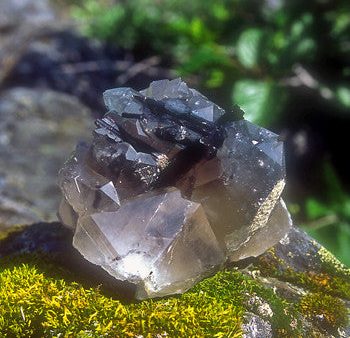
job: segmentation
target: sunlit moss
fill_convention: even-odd
[[[98,287],[87,288],[64,277],[62,271],[35,256],[32,260],[27,257],[24,264],[21,259],[13,260],[3,260],[0,275],[0,333],[4,336],[22,337],[26,336],[83,337],[133,337],[140,335],[152,337],[166,333],[168,337],[241,337],[243,316],[247,309],[247,300],[255,294],[269,304],[273,314],[271,318],[267,318],[272,324],[274,332],[285,332],[285,337],[292,335],[297,336],[298,327],[292,327],[291,322],[295,319],[293,305],[280,298],[270,289],[266,288],[250,277],[236,270],[222,271],[198,284],[188,292],[180,296],[138,302],[126,303],[105,296]]]
[[[138,302],[125,302],[108,297],[99,287],[87,287],[74,281],[71,273],[52,263],[50,259],[46,259],[41,256],[28,256],[24,257],[2,259],[0,271],[0,336],[19,337],[136,337],[140,335],[147,337],[230,337],[237,338],[242,336],[242,324],[244,315],[247,311],[255,313],[272,325],[274,337],[301,337],[303,333],[301,314],[311,318],[315,304],[331,326],[344,324],[343,317],[335,317],[331,311],[330,298],[325,299],[329,302],[319,304],[312,298],[304,298],[300,303],[283,299],[270,288],[265,287],[261,282],[235,269],[225,270],[199,283],[189,291],[183,295]],[[250,304],[252,297],[256,297],[269,307],[270,312],[266,314]],[[320,279],[319,284],[325,283]]]
[[[294,284],[304,287],[313,292],[320,292],[345,299],[350,299],[350,269],[348,269],[343,265],[330,253],[325,249],[320,249],[319,253],[323,264],[321,273],[311,270],[303,272],[295,271],[293,268],[289,267],[287,263],[276,255],[273,249],[269,249],[268,255],[261,256],[259,259],[259,267],[263,274],[267,274],[272,277],[275,277],[281,280],[288,281]]]
[[[324,268],[338,274],[348,276],[350,279],[350,269],[348,268],[343,264],[330,252],[323,247],[321,247],[318,252],[319,256],[320,256],[322,261],[324,264]]]
[[[348,312],[343,301],[337,298],[321,293],[308,293],[300,299],[299,308],[300,312],[307,318],[314,322],[317,322],[317,325],[320,326],[328,332],[335,330],[339,327],[343,327],[347,325],[348,321]]]
[[[63,279],[50,277],[34,264],[21,264],[4,268],[0,275],[0,328],[1,336],[27,337],[34,336],[61,336],[100,337],[104,336],[119,337],[134,337],[141,334],[145,337],[153,337],[167,332],[167,337],[241,337],[241,319],[244,311],[243,306],[243,286],[238,283],[243,277],[239,272],[230,272],[219,274],[199,284],[191,291],[181,296],[126,304],[103,295],[98,288],[85,288],[75,282],[68,282]]]

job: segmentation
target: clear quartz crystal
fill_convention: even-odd
[[[119,112],[123,111],[124,112],[131,112],[135,114],[142,114],[142,109],[141,105],[137,103],[134,99],[135,96],[141,95],[136,91],[130,88],[125,88],[117,88],[108,90],[104,92],[103,96],[106,107],[110,110],[115,110]]]
[[[92,214],[88,220],[81,224],[81,228],[88,233],[94,232],[94,237],[98,240],[93,244],[102,254],[102,267],[112,267],[117,278],[132,281],[141,285],[146,282],[145,286],[140,287],[138,294],[146,297],[159,294],[167,294],[161,289],[166,288],[168,293],[177,293],[178,286],[173,288],[172,284],[176,284],[189,280],[196,280],[201,273],[223,263],[224,257],[211,228],[200,205],[182,198],[179,190],[175,189],[157,194],[141,195],[125,203],[118,211]],[[90,254],[91,248],[85,247],[87,258]],[[73,243],[77,245],[77,235]]]
[[[202,204],[215,233],[219,241],[225,249],[229,258],[241,257],[240,251],[248,252],[245,243],[261,228],[270,228],[268,223],[273,210],[280,197],[285,184],[285,169],[283,157],[283,145],[277,135],[263,128],[254,125],[247,121],[232,122],[226,126],[226,137],[222,146],[218,151],[216,157],[208,161],[203,161],[194,166],[178,183],[178,187],[188,193],[188,198]],[[271,241],[275,244],[280,238],[279,232],[271,233]],[[281,220],[281,224],[285,224],[284,219],[289,219],[288,211],[283,208],[285,214]]]
[[[215,121],[221,117],[225,112],[222,108],[211,102],[203,95],[194,89],[188,88],[186,84],[178,78],[173,80],[165,80],[155,81],[151,83],[150,87],[140,92],[145,96],[153,98],[157,100],[168,99],[180,99],[186,102],[191,109],[193,114],[203,118],[204,119],[210,121]]]
[[[190,88],[180,79],[153,81],[148,88],[139,92],[129,88],[119,88],[108,90],[104,93],[104,100],[109,112],[96,122],[97,126],[91,146],[79,146],[60,171],[59,182],[63,197],[59,210],[60,220],[74,231],[73,245],[89,261],[100,266],[117,279],[127,281],[136,285],[136,297],[140,299],[184,292],[200,280],[221,268],[226,261],[235,261],[259,255],[279,241],[289,230],[292,225],[290,216],[281,196],[285,183],[285,169],[282,143],[276,134],[244,120],[235,120],[222,109],[195,90]],[[221,117],[230,122],[220,123]]]

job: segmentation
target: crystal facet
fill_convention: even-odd
[[[87,260],[100,266],[117,279],[128,281],[136,285],[136,297],[140,299],[184,292],[196,282],[217,270],[227,261],[235,261],[261,254],[280,240],[288,231],[292,223],[288,212],[280,197],[285,183],[285,172],[282,143],[276,134],[244,120],[238,120],[179,79],[152,82],[148,88],[139,92],[129,88],[119,88],[108,90],[103,94],[108,111],[103,118],[97,120],[92,145],[78,145],[76,150],[60,171],[59,184],[63,193],[63,198],[59,210],[60,220],[74,231],[73,244]]]

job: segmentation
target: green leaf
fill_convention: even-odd
[[[346,196],[348,197],[344,200],[344,202],[342,206],[342,213],[343,217],[349,220],[350,220],[350,196]]]
[[[228,8],[223,4],[217,3],[212,3],[212,11],[215,18],[220,21],[224,21],[228,19],[230,16],[230,12]]]
[[[224,74],[222,70],[218,69],[214,69],[210,74],[210,76],[208,80],[206,82],[206,86],[209,88],[216,88],[221,86],[224,80]]]
[[[306,12],[292,24],[290,34],[290,38],[295,41],[299,40],[300,39],[305,35],[305,31],[310,27],[314,20],[313,16],[309,13]]]
[[[277,119],[284,97],[283,93],[273,82],[267,81],[261,81],[246,79],[245,80],[237,81],[233,90],[233,102],[239,105],[245,113],[245,118],[250,121],[265,126],[271,125],[273,121]]]
[[[313,198],[310,198],[306,200],[305,207],[305,211],[308,219],[313,220],[311,219],[315,219],[326,216],[332,212],[329,207],[326,206],[317,200]]]
[[[302,36],[304,29],[305,29],[304,24],[301,20],[297,20],[291,27],[291,33],[290,31],[291,37],[291,39],[295,39],[294,40],[298,39]]]
[[[243,31],[238,39],[236,47],[237,52],[237,56],[240,63],[247,68],[252,68],[256,66],[258,61],[259,53],[259,49],[262,37],[262,31],[258,29],[253,28]]]
[[[328,204],[333,208],[339,209],[339,207],[342,207],[348,197],[336,172],[333,166],[329,161],[325,161],[323,166],[325,187],[327,192]]]
[[[350,88],[348,87],[339,87],[336,92],[336,96],[339,102],[343,105],[348,108],[350,108]]]
[[[345,32],[350,26],[350,16],[348,12],[342,12],[338,11],[340,12],[333,12],[331,16],[335,23],[333,23],[332,28],[332,32],[331,30],[332,35],[337,36]]]
[[[207,45],[203,45],[197,48],[191,55],[188,60],[184,61],[182,66],[179,69],[181,75],[186,75],[197,72],[202,71],[200,72],[208,71],[210,67],[215,67],[216,70],[218,64],[222,66],[225,65],[229,62],[229,59],[222,49],[214,45],[209,44]]]
[[[309,38],[305,37],[307,38],[300,39],[300,40],[294,48],[294,53],[297,57],[310,56],[308,57],[312,56],[316,49],[316,43],[313,39]]]
[[[206,31],[205,27],[201,19],[197,17],[194,17],[190,25],[190,29],[191,35],[194,41],[199,42],[202,40],[204,40],[204,36],[208,34]]]
[[[263,108],[265,103],[268,99],[270,92],[270,85],[266,82],[257,81],[251,80],[243,80],[236,82],[234,88],[233,99],[245,112],[245,118],[252,122],[257,122],[261,117]]]

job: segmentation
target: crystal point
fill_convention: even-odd
[[[74,231],[73,245],[89,261],[100,266],[117,279],[128,281],[136,286],[136,297],[140,299],[184,292],[198,281],[221,268],[226,261],[235,261],[261,254],[276,243],[288,232],[292,222],[281,196],[285,183],[285,169],[282,143],[276,134],[244,120],[234,120],[226,115],[225,111],[179,79],[152,82],[148,88],[139,92],[129,88],[108,89],[103,95],[108,111],[103,118],[97,120],[92,145],[79,145],[71,157],[60,171],[59,183],[63,196],[59,211],[61,221]]]

